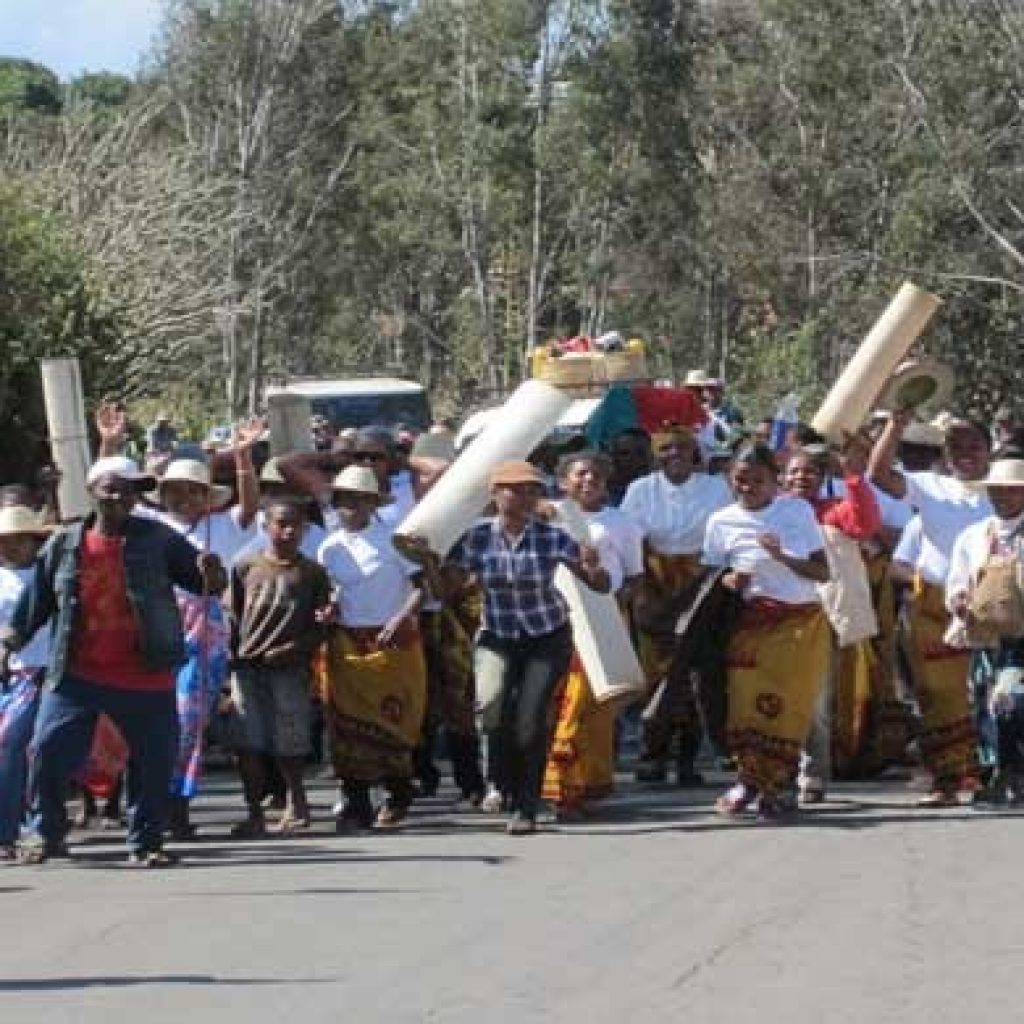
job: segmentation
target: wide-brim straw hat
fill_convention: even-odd
[[[369,468],[365,466],[352,465],[345,468],[334,478],[332,485],[333,493],[345,493],[357,495],[364,498],[372,498],[378,506],[389,504],[394,500],[392,496],[381,491],[379,481],[375,473]]]
[[[943,429],[933,423],[927,422],[914,421],[907,426],[900,441],[907,444],[935,448],[943,448],[945,436]]]
[[[982,480],[976,482],[974,486],[984,488],[1024,488],[1024,459],[997,459],[990,464],[988,475]]]
[[[212,483],[209,467],[202,461],[190,459],[175,459],[169,463],[157,484],[157,496],[159,497],[166,484],[178,482],[196,484],[207,488],[210,493],[210,505],[215,506],[223,505],[234,495],[230,487]]]
[[[55,527],[43,523],[38,513],[30,507],[21,505],[14,505],[0,508],[0,537],[17,536],[24,536],[47,537],[54,531]]]
[[[282,485],[286,485],[287,482],[281,473],[279,466],[278,459],[271,457],[264,465],[260,473],[259,480],[260,484]]]
[[[545,484],[545,479],[540,469],[527,461],[523,460],[511,460],[500,463],[491,471],[489,479],[491,487],[506,485],[511,486],[522,484],[533,484],[543,488]]]
[[[945,405],[952,395],[955,384],[955,376],[949,367],[932,360],[911,360],[900,365],[882,390],[877,403],[877,407],[899,411],[927,407],[935,411]]]

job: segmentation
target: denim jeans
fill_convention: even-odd
[[[500,712],[496,726],[488,737],[488,757],[491,780],[517,810],[526,817],[535,817],[540,795],[549,738],[549,722],[553,695],[558,684],[568,671],[572,653],[572,637],[568,626],[542,636],[511,639],[501,638],[483,630],[477,638],[475,657],[477,667],[501,677]]]
[[[106,713],[122,733],[130,751],[126,780],[129,848],[138,852],[153,852],[162,846],[178,739],[178,725],[175,690],[151,692],[128,691],[100,685],[65,675],[55,688],[44,692],[30,748],[29,788],[32,831],[39,835],[48,847],[56,848],[63,842],[67,829],[65,802],[68,782],[87,760],[99,714]]]
[[[41,672],[38,679],[25,675],[15,677],[0,697],[0,845],[13,845],[17,840],[24,817],[26,798],[26,782],[29,746],[40,701]]]

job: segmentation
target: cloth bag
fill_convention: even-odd
[[[858,543],[833,526],[821,526],[825,552],[830,571],[830,579],[817,588],[826,615],[835,632],[839,647],[847,647],[878,635],[878,623],[873,604],[868,574]]]
[[[969,632],[998,640],[1024,637],[1024,595],[1021,584],[1021,564],[1016,556],[992,554],[981,570],[970,596],[967,619]]]

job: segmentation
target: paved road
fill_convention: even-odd
[[[493,819],[452,815],[441,799],[423,805],[402,834],[338,839],[325,828],[304,839],[232,845],[224,837],[238,805],[236,789],[222,776],[200,804],[205,839],[187,848],[187,864],[172,872],[145,872],[122,867],[122,850],[105,834],[83,836],[71,865],[0,869],[0,1020],[13,1022],[221,1021],[330,1022],[671,1022],[715,1024],[1013,1021],[1022,1019],[1020,975],[1024,959],[1024,814],[916,810],[903,782],[844,788],[796,827],[767,827],[718,821],[709,812],[715,790],[650,792],[624,786],[602,820],[521,839],[507,838]],[[324,814],[331,794],[324,785],[316,793]]]

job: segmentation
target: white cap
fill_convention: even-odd
[[[125,456],[109,456],[97,460],[90,468],[87,475],[86,484],[91,486],[104,476],[114,476],[127,481],[138,482],[143,489],[150,489],[156,485],[156,480],[153,475],[141,471],[135,461]]]

